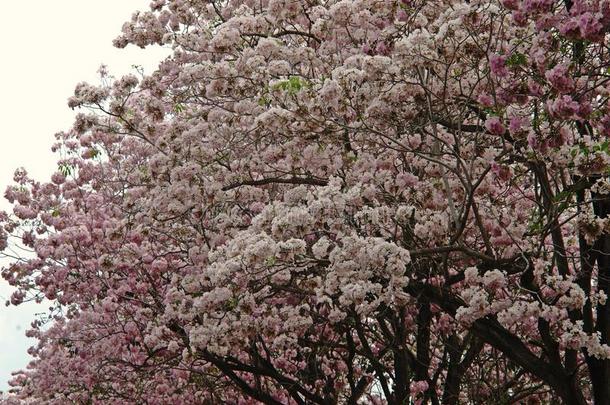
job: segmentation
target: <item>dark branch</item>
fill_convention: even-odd
[[[256,186],[272,184],[300,184],[307,185],[326,186],[328,183],[328,181],[323,179],[309,178],[303,178],[293,177],[291,178],[269,178],[258,180],[249,180],[240,182],[236,182],[226,186],[222,188],[223,191],[227,191],[243,186]]]

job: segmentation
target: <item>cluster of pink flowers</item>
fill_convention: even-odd
[[[608,71],[605,44],[610,8],[608,1],[494,0],[434,0],[229,1],[155,0],[148,11],[135,13],[115,45],[171,44],[174,51],[149,77],[128,76],[100,85],[78,84],[68,106],[85,109],[70,130],[57,135],[58,167],[45,184],[18,170],[5,196],[13,205],[12,213],[0,214],[0,245],[9,257],[15,244],[32,250],[32,256],[13,258],[1,273],[15,288],[10,302],[51,300],[51,310],[33,323],[28,335],[37,339],[28,368],[15,374],[11,399],[43,404],[85,403],[372,404],[531,401],[584,405],[610,402],[605,373],[609,363],[610,224]]]

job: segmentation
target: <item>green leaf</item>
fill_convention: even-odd
[[[64,163],[66,162],[59,164],[58,170],[66,177],[70,175],[74,172],[74,167],[68,163]]]
[[[522,66],[527,64],[527,56],[524,54],[518,52],[514,52],[508,57],[506,61],[506,65],[510,67]]]
[[[297,93],[305,87],[310,87],[310,83],[303,79],[298,76],[291,76],[288,80],[284,80],[276,83],[272,86],[272,89],[277,90],[282,90],[288,92],[288,94],[293,95]]]
[[[239,302],[240,301],[236,298],[231,298],[225,302],[224,309],[228,311],[230,311],[236,308]]]
[[[270,105],[271,101],[266,97],[265,96],[261,96],[258,100],[258,105],[261,106],[265,107]]]
[[[533,234],[539,233],[542,230],[543,226],[543,219],[539,211],[538,210],[534,210],[530,216],[529,220],[528,221],[528,231]]]
[[[101,155],[101,153],[99,149],[94,146],[93,145],[90,149],[91,158],[95,158]]]
[[[583,156],[588,156],[591,152],[587,146],[581,143],[574,148],[574,150],[578,152],[574,155],[574,156],[579,153],[585,155]]]
[[[273,266],[276,262],[276,257],[274,256],[270,256],[265,260],[265,264],[268,268],[269,267]]]

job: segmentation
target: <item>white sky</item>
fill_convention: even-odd
[[[158,48],[141,49],[131,46],[124,49],[115,49],[111,42],[120,32],[122,24],[129,19],[133,11],[148,9],[149,0],[43,0],[15,1],[1,0],[2,22],[0,26],[0,37],[5,39],[2,43],[3,58],[0,62],[0,172],[0,196],[11,182],[14,170],[22,165],[36,179],[46,181],[55,169],[56,156],[49,150],[56,132],[70,128],[75,113],[66,106],[66,99],[73,94],[74,85],[81,81],[98,82],[97,70],[102,63],[107,65],[111,74],[117,77],[130,71],[133,64],[142,65],[149,74],[169,51]],[[11,371],[24,368],[28,361],[27,349],[35,341],[26,339],[24,333],[36,312],[41,312],[45,308],[31,304],[18,307],[6,307],[2,305],[12,289],[0,278],[0,390],[6,390]],[[0,208],[7,209],[7,202],[0,197]]]

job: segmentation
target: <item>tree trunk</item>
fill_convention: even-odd
[[[610,405],[610,360],[606,359],[598,359],[588,356],[587,363],[593,387],[594,404],[599,405]],[[598,290],[603,292],[610,298],[610,235],[604,234],[599,239],[599,248],[597,259],[598,270],[597,281]],[[597,317],[595,329],[600,335],[600,343],[608,345],[610,341],[610,300],[607,300],[604,304],[598,303],[596,309]],[[607,218],[610,213],[610,199],[606,196],[592,193],[594,210],[595,214],[601,218]]]

